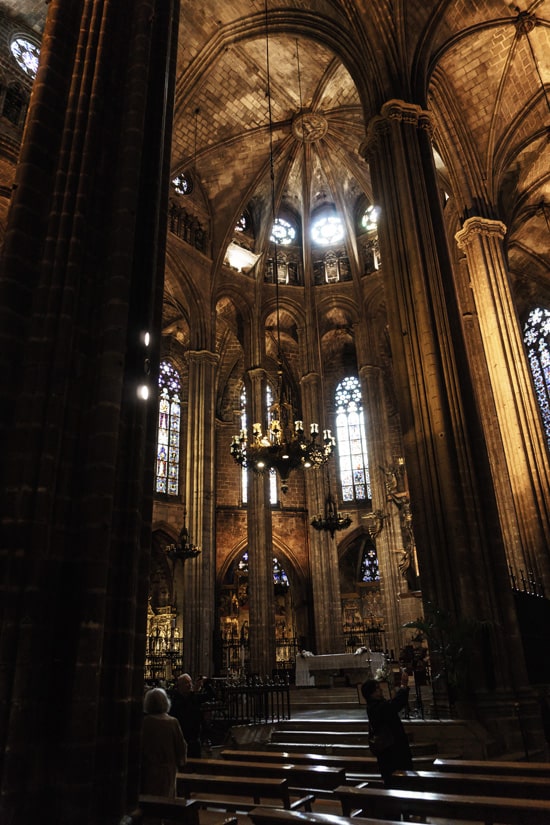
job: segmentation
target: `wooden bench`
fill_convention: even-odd
[[[356,788],[352,786],[342,786],[335,790],[335,795],[340,799],[343,815],[348,817],[355,816],[387,818],[398,820],[403,816],[417,816],[422,818],[435,817],[480,822],[490,825],[546,825],[550,822],[550,801],[537,799],[488,796],[474,796],[425,792],[396,789],[364,788]]]
[[[230,775],[242,777],[279,778],[287,778],[291,793],[299,788],[302,793],[304,789],[309,793],[313,793],[316,797],[332,795],[332,791],[338,786],[346,783],[346,775],[344,769],[328,767],[321,765],[298,765],[288,762],[232,761],[225,759],[191,758],[187,760],[184,772],[190,772],[206,774]]]
[[[166,818],[175,820],[182,825],[199,825],[199,804],[195,800],[148,795],[140,795],[138,801],[139,809],[131,816],[134,823],[146,823],[149,818],[160,819]]]
[[[481,774],[485,773],[505,775],[530,776],[541,776],[550,778],[550,762],[502,761],[498,760],[490,761],[437,758],[433,761],[433,769],[444,772],[475,773]]]
[[[248,811],[257,806],[284,808],[290,810],[303,809],[310,811],[315,795],[308,792],[294,799],[287,779],[233,776],[214,774],[204,774],[181,772],[176,775],[176,796],[196,800],[200,808],[212,808],[230,811]]]
[[[546,777],[531,777],[508,775],[464,773],[450,773],[434,771],[398,771],[392,775],[392,787],[404,789],[438,793],[463,794],[484,796],[525,797],[550,800],[550,783]]]
[[[348,756],[302,752],[277,751],[271,750],[267,751],[253,750],[224,749],[220,754],[223,759],[234,761],[269,762],[282,762],[295,764],[318,765],[345,770],[347,782],[367,781],[381,778],[380,777],[377,761],[373,756]],[[431,768],[433,764],[433,758],[413,758],[413,764],[415,768]]]
[[[401,821],[394,821],[355,817],[351,818],[328,813],[295,811],[258,807],[251,810],[248,815],[255,825],[404,825]]]

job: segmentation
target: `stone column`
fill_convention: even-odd
[[[149,568],[165,241],[178,6],[176,2],[80,0],[51,0],[13,194],[0,266],[1,452],[2,456],[1,629],[0,751],[3,755],[0,821],[31,822],[47,817],[60,825],[116,822],[137,804]],[[147,384],[151,398],[137,397],[138,386]]]
[[[213,640],[215,616],[215,486],[214,482],[215,454],[215,399],[218,356],[210,351],[188,351],[187,356],[189,368],[188,419],[186,455],[186,521],[192,541],[200,547],[201,553],[197,558],[186,561],[182,571],[184,578],[184,658],[185,668],[194,678],[199,675],[211,675],[213,671]]]
[[[250,671],[262,678],[271,675],[276,661],[275,640],[275,610],[273,576],[272,519],[269,491],[269,474],[260,475],[248,470],[248,518],[247,522],[248,540],[250,625],[249,631],[250,649]],[[266,427],[266,380],[265,371],[260,368],[254,368],[247,371],[248,382],[247,395],[251,419],[249,432],[253,423],[260,422],[264,431]]]
[[[487,716],[497,714],[496,696],[506,694],[507,702],[528,684],[504,549],[503,535],[491,486],[485,483],[488,473],[489,459],[474,394],[441,210],[435,171],[428,113],[413,104],[393,99],[382,107],[381,114],[370,123],[365,146],[376,196],[381,208],[379,227],[393,364],[423,592],[424,597],[457,617],[488,619],[494,623],[485,650],[477,646],[472,666],[477,675],[474,689],[479,696],[487,690]],[[517,724],[513,736],[519,737]]]
[[[317,655],[344,652],[344,642],[337,539],[324,531],[317,531],[310,527],[310,564],[315,640],[315,651]],[[320,414],[321,406],[321,386],[319,373],[311,372],[301,378],[303,412],[305,425],[322,421]],[[307,510],[310,516],[324,512],[325,500],[328,493],[325,467],[305,470]]]
[[[398,510],[387,500],[385,470],[394,463],[395,457],[388,451],[392,441],[388,426],[383,372],[379,365],[365,364],[359,370],[365,414],[365,424],[368,448],[368,456],[371,487],[373,519],[366,520],[363,526],[381,525],[378,517],[382,516],[382,528],[374,539],[376,546],[380,572],[383,601],[385,606],[386,634],[386,647],[399,652],[402,633],[401,626],[403,622],[400,615],[399,604],[400,591],[407,588],[406,582],[400,578],[398,566],[399,554],[394,551],[403,547]]]
[[[547,448],[522,339],[521,332],[510,289],[503,246],[506,229],[502,222],[478,217],[471,217],[465,221],[463,228],[456,236],[459,246],[465,251],[468,270],[482,342],[483,351],[471,351],[470,358],[480,364],[479,372],[488,374],[490,386],[485,382],[477,393],[477,402],[481,412],[491,464],[492,478],[497,500],[509,562],[519,582],[520,571],[533,573],[544,585],[546,593],[550,592],[550,528],[549,523],[550,497],[550,473]]]

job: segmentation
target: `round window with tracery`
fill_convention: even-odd
[[[39,46],[26,38],[22,36],[17,36],[12,39],[10,46],[12,54],[18,65],[25,73],[29,77],[34,80],[37,74],[40,51]]]
[[[340,218],[336,216],[323,216],[313,223],[311,231],[314,242],[325,246],[338,243],[342,241],[344,237],[344,227]]]
[[[295,227],[289,222],[278,217],[274,222],[270,238],[271,242],[282,245],[289,245],[295,240],[296,234]]]
[[[182,173],[176,177],[172,180],[172,184],[177,194],[182,195],[188,195],[192,192],[193,188],[193,184],[192,179],[187,175]]]

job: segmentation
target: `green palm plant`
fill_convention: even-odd
[[[404,624],[403,627],[417,630],[421,637],[427,640],[432,668],[432,686],[436,688],[438,682],[445,684],[450,708],[455,709],[458,698],[465,699],[472,690],[471,675],[475,669],[471,666],[479,636],[489,628],[491,622],[462,616],[457,618],[449,612],[429,602],[425,609],[425,616]]]

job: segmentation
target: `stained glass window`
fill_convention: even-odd
[[[527,348],[528,359],[530,367],[547,440],[550,448],[550,311],[539,307],[531,312],[524,327],[524,342]]]
[[[274,585],[280,585],[284,587],[289,587],[289,582],[288,577],[284,569],[276,557],[273,557],[273,581]],[[247,576],[249,572],[249,561],[248,552],[245,551],[238,562],[237,567],[238,572]]]
[[[181,173],[172,180],[172,184],[177,194],[182,195],[189,195],[193,190],[193,181],[187,174]]]
[[[325,246],[338,243],[342,241],[344,237],[344,227],[341,219],[337,216],[331,215],[329,216],[325,215],[314,222],[311,229],[312,239],[315,243]]]
[[[360,568],[360,573],[359,580],[362,582],[375,582],[380,580],[378,557],[376,549],[373,543],[368,542],[364,548]]]
[[[362,228],[368,231],[376,230],[377,226],[378,216],[378,208],[372,205],[370,205],[364,212],[361,220],[361,224]]]
[[[368,465],[368,458],[362,397],[359,381],[355,376],[348,376],[337,386],[335,395],[336,409],[336,432],[342,500],[346,502],[365,501],[371,498],[370,479]]]
[[[22,36],[17,36],[11,42],[10,47],[12,54],[20,68],[33,80],[36,76],[38,68],[40,50],[38,45],[34,43]]]
[[[286,220],[280,218],[276,218],[273,224],[270,239],[271,242],[282,245],[289,245],[295,240],[296,234],[296,229],[291,223]]]
[[[159,406],[157,452],[156,473],[156,493],[174,496],[179,495],[180,440],[181,426],[181,384],[179,376],[174,367],[169,362],[162,362],[160,366],[159,385]]]

